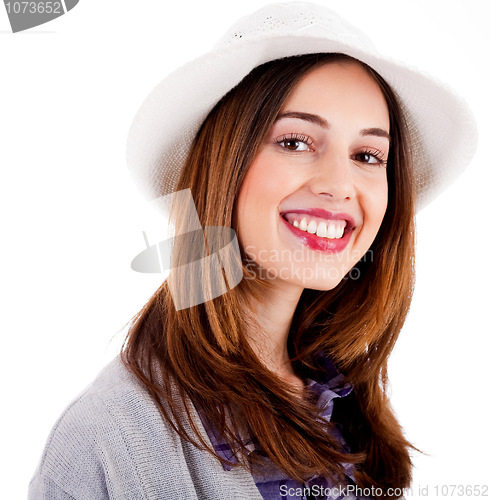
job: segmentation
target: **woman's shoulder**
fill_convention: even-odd
[[[141,418],[148,426],[154,419],[162,433],[162,419],[156,406],[144,387],[132,373],[127,370],[119,356],[116,356],[96,377],[65,409],[52,429],[47,445],[47,450],[56,449],[59,441],[71,441],[76,440],[80,446],[85,442],[91,446],[104,440],[109,440],[114,443],[115,434],[139,426]]]
[[[156,498],[199,498],[222,498],[219,489],[230,494],[228,487],[234,487],[232,483],[225,487],[231,477],[225,479],[217,462],[211,457],[182,440],[165,421],[146,389],[132,373],[128,371],[118,356],[105,367],[88,387],[77,396],[61,415],[51,431],[38,467],[29,487],[29,500],[96,499],[145,499],[156,494]],[[215,488],[211,496],[201,495],[195,482],[196,470],[205,482],[201,487],[207,487],[206,477],[214,477]],[[247,495],[250,491],[249,477],[237,477]],[[241,498],[255,498],[251,495]]]
[[[110,420],[120,420],[120,414],[130,407],[132,416],[136,419],[139,414],[138,410],[144,411],[145,414],[152,411],[158,414],[158,410],[145,387],[124,365],[119,354],[103,368],[96,377],[68,406],[58,420],[58,424],[66,423],[81,416],[85,417],[88,413],[93,416],[105,416]],[[84,419],[83,424],[90,426],[94,419]]]
[[[125,494],[131,498],[145,498],[141,491],[132,491],[140,485],[134,463],[138,461],[138,454],[149,450],[139,450],[138,445],[145,448],[150,448],[154,436],[148,435],[143,440],[143,435],[155,433],[155,428],[159,430],[159,442],[164,441],[168,451],[176,446],[175,436],[167,432],[156,407],[137,380],[125,367],[118,355],[101,371],[92,383],[83,390],[66,408],[52,429],[42,455],[40,463],[29,488],[29,498],[64,498],[63,493],[75,498],[112,498],[116,492],[104,496],[102,491],[111,488],[118,490],[119,486],[130,489]],[[118,485],[119,481],[110,482],[111,471],[128,480],[126,485]],[[48,495],[45,490],[54,491],[59,489],[59,495]]]

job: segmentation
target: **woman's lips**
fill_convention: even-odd
[[[354,227],[348,221],[342,238],[332,239],[321,237],[311,233],[306,232],[294,226],[285,219],[283,215],[280,218],[293,235],[294,235],[299,239],[301,243],[313,250],[336,253],[345,249],[349,242]]]

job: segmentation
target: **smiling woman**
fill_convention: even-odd
[[[128,141],[128,162],[136,181],[148,197],[159,204],[162,196],[191,190],[200,224],[205,228],[208,248],[214,248],[208,230],[213,227],[232,228],[238,239],[242,280],[234,287],[220,270],[215,271],[229,284],[226,293],[186,308],[176,307],[169,283],[199,288],[203,282],[179,283],[180,269],[205,257],[176,239],[172,273],[132,321],[123,351],[67,410],[54,429],[30,488],[30,499],[217,498],[266,499],[295,498],[322,499],[400,498],[411,480],[410,444],[398,423],[386,393],[388,359],[408,313],[414,284],[414,212],[434,197],[470,160],[477,142],[474,121],[464,101],[430,78],[378,54],[363,34],[330,11],[309,3],[295,3],[269,6],[236,24],[212,52],[172,73],[150,94],[135,118]],[[189,232],[183,206],[174,201],[169,211],[177,235]]]
[[[378,382],[386,376],[386,362],[408,310],[413,284],[413,221],[414,193],[405,126],[392,91],[379,75],[367,66],[344,54],[330,53],[288,57],[258,66],[219,101],[201,125],[175,190],[191,188],[200,218],[206,226],[232,226],[237,232],[244,265],[244,280],[222,297],[205,305],[209,320],[197,323],[192,308],[173,315],[171,301],[165,307],[164,322],[158,328],[177,350],[168,356],[177,360],[182,353],[203,351],[195,371],[183,370],[184,358],[178,364],[189,397],[201,410],[212,444],[207,449],[222,461],[245,455],[260,492],[275,490],[289,478],[288,484],[331,485],[344,482],[382,489],[407,486],[410,475],[409,444],[404,438]],[[159,309],[154,302],[136,324],[124,355],[127,364],[148,385],[144,358],[152,351],[145,339]],[[323,402],[318,397],[338,376],[332,360],[348,379]],[[337,239],[312,233],[314,224],[344,229]],[[270,450],[269,454],[250,455],[250,442],[237,439],[236,429],[244,429],[257,450]],[[353,431],[348,444],[333,437],[338,424]],[[172,384],[174,369],[170,367],[153,375]],[[262,483],[261,474],[271,463],[278,468]],[[294,414],[276,412],[276,407],[294,408]],[[228,456],[221,453],[222,437],[226,437]],[[350,464],[361,461],[364,465],[356,473]],[[344,279],[356,265],[356,279]],[[333,412],[333,398],[344,397]],[[295,221],[306,226],[306,232],[293,226]],[[214,333],[207,323],[219,325]]]
[[[371,245],[379,229],[386,209],[388,188],[386,168],[390,142],[389,137],[390,122],[388,108],[383,94],[375,80],[361,64],[338,56],[333,63],[328,60],[307,74],[296,86],[284,104],[248,172],[237,200],[237,231],[242,248],[257,253],[259,248],[269,255],[274,251],[288,250],[301,252],[301,258],[288,262],[279,262],[271,269],[269,262],[260,258],[255,263],[287,283],[289,290],[296,289],[296,302],[304,289],[329,290],[334,288]],[[305,268],[315,267],[315,275],[306,280]],[[337,256],[325,263],[325,253]],[[290,266],[290,275],[284,275],[284,265]],[[284,284],[277,281],[276,288]],[[335,265],[337,272],[331,272]],[[294,278],[298,273],[300,280]]]

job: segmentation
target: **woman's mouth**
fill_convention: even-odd
[[[282,213],[281,218],[286,223],[286,227],[305,245],[313,250],[335,252],[341,251],[347,246],[354,227],[352,218],[350,216],[341,214],[334,214],[321,210],[301,211],[295,212]],[[310,212],[318,212],[315,214]]]
[[[306,217],[302,214],[287,213],[283,216],[285,220],[297,228],[303,231],[311,234],[315,234],[319,237],[330,239],[339,239],[343,236],[345,227],[347,226],[347,221],[343,220],[327,220],[316,217]]]

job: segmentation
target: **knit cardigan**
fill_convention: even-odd
[[[66,409],[51,432],[34,476],[29,486],[28,500],[160,500],[164,499],[201,500],[263,500],[251,474],[238,466],[227,472],[218,460],[207,452],[200,450],[181,438],[163,419],[156,405],[138,379],[124,367],[120,358],[116,357],[78,397]],[[207,435],[196,412],[195,421],[202,435],[207,439]]]

